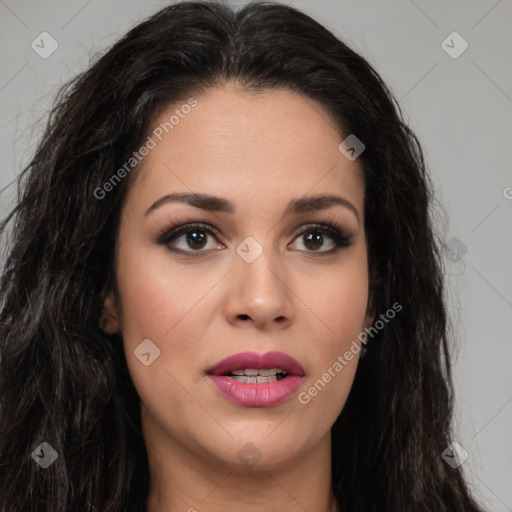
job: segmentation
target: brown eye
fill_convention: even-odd
[[[193,230],[188,232],[185,236],[186,242],[190,248],[195,249],[200,249],[204,248],[205,243],[207,239],[207,236],[204,231]]]
[[[301,240],[306,252],[316,252],[320,254],[331,254],[338,251],[341,247],[347,247],[351,244],[352,234],[345,234],[336,228],[326,224],[318,224],[301,231],[296,238]],[[326,244],[326,240],[329,241],[327,250],[321,250]]]
[[[157,243],[161,245],[165,245],[172,251],[183,254],[190,253],[198,253],[217,248],[223,244],[215,244],[208,249],[208,243],[210,238],[216,239],[218,232],[211,226],[204,224],[185,224],[169,230],[158,238]]]
[[[305,246],[312,250],[316,250],[320,249],[324,242],[323,235],[316,232],[310,232],[306,235],[303,235],[304,238],[303,238]]]

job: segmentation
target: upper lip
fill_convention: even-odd
[[[207,370],[207,374],[218,375],[228,373],[233,370],[248,369],[266,369],[279,368],[287,371],[288,374],[304,376],[304,368],[296,359],[289,355],[278,351],[273,351],[261,354],[256,352],[243,352],[231,355],[223,359]]]

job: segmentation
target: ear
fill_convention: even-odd
[[[369,329],[373,324],[375,320],[375,315],[372,309],[369,304],[365,317],[364,328],[368,328]]]
[[[103,302],[103,310],[102,314],[100,318],[99,324],[103,331],[108,334],[116,334],[119,330],[118,312],[113,291],[109,291],[104,297]]]

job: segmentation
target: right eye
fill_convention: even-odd
[[[216,238],[219,232],[215,227],[202,223],[188,223],[168,230],[158,237],[157,243],[161,245],[165,245],[173,252],[184,254],[188,256],[192,256],[196,253],[200,253],[220,248],[218,246],[207,249],[209,236]]]

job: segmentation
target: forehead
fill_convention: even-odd
[[[362,170],[358,162],[349,160],[337,149],[344,136],[324,108],[315,101],[288,90],[271,90],[256,94],[229,86],[211,88],[194,99],[195,103],[186,100],[170,105],[154,120],[148,133],[154,142],[154,146],[142,160],[129,196],[138,201],[146,203],[167,192],[202,192],[228,198],[239,206],[281,204],[291,198],[311,194],[336,192],[346,194],[362,214],[364,195],[364,184]]]

